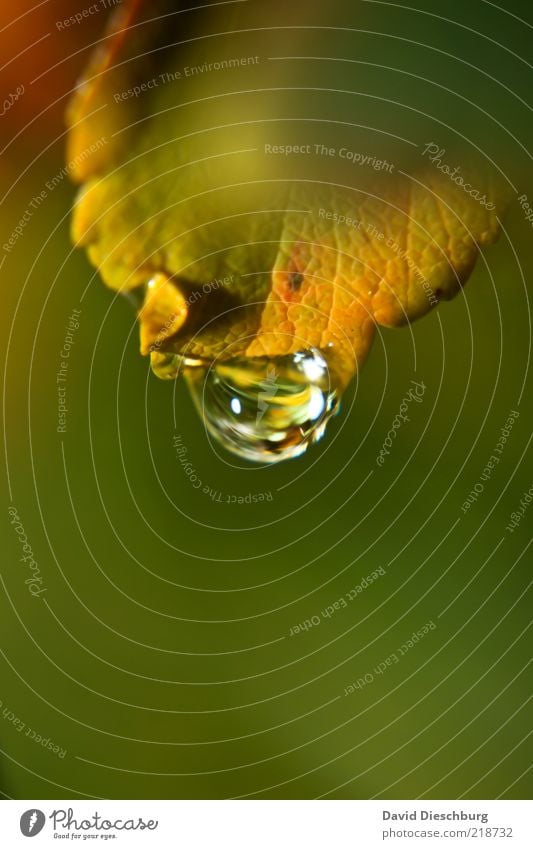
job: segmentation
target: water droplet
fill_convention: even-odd
[[[183,371],[195,402],[208,430],[226,449],[239,456],[256,462],[271,463],[299,456],[312,444],[322,437],[329,418],[338,411],[339,399],[337,389],[332,383],[326,360],[318,350],[311,349],[282,357],[237,358],[209,365],[187,363]]]
[[[152,351],[150,358],[150,363],[152,371],[158,378],[165,380],[174,380],[184,373],[184,368],[193,368],[206,365],[205,361],[195,358],[186,357],[182,355],[170,352],[164,352]]]

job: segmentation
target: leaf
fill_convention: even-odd
[[[70,108],[69,159],[81,162],[74,176],[83,183],[73,217],[73,239],[84,247],[108,286],[121,292],[144,286],[156,279],[139,314],[142,352],[157,358],[164,350],[204,359],[285,355],[312,346],[328,352],[328,363],[344,386],[368,354],[376,324],[394,327],[423,315],[441,300],[455,296],[472,271],[480,247],[490,244],[498,235],[498,213],[506,202],[500,185],[472,166],[455,167],[464,184],[454,180],[453,161],[445,151],[432,161],[421,154],[391,148],[362,129],[357,131],[360,145],[340,148],[330,117],[312,133],[294,117],[300,103],[282,87],[268,86],[274,72],[248,54],[232,61],[231,47],[207,62],[202,37],[187,45],[174,46],[176,32],[163,17],[150,24],[144,3],[125,4]],[[374,162],[368,167],[352,165],[340,150],[367,149],[371,138],[375,154],[357,154]],[[187,77],[184,69],[219,64],[225,74],[207,71]],[[301,107],[307,116],[317,95]]]

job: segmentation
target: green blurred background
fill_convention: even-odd
[[[0,791],[12,798],[371,798],[522,798],[531,796],[530,697],[530,508],[512,534],[506,527],[531,483],[530,285],[532,270],[531,227],[514,197],[501,238],[485,252],[462,294],[404,330],[379,330],[372,353],[322,443],[299,460],[260,470],[212,449],[183,384],[158,382],[139,353],[134,308],[104,287],[82,253],[71,248],[68,222],[75,191],[65,177],[36,210],[13,251],[0,257],[3,298],[1,341],[6,364],[3,551],[1,575]],[[57,4],[9,44],[13,56],[41,33],[53,33],[29,70],[31,52],[13,62],[5,89],[69,56],[44,87],[8,112],[2,143],[2,245],[34,197],[63,166],[62,108],[103,22],[94,16],[62,40],[52,31],[66,4]],[[487,37],[452,27],[443,41],[523,94],[524,65],[508,51],[526,56],[530,29],[527,3],[507,2],[506,11],[478,2],[452,5],[446,14]],[[413,30],[431,43],[435,21],[426,15],[361,5],[366,29],[396,33]],[[69,361],[67,433],[57,434],[56,378],[68,319],[74,308],[82,310]],[[38,599],[29,595],[21,549],[6,510],[16,507],[47,589]],[[382,469],[376,457],[412,379],[426,383],[423,404],[413,404]],[[527,146],[532,131],[526,107],[510,94],[494,101],[495,114]],[[481,475],[512,409],[519,412],[499,463],[468,513],[460,508]],[[498,162],[523,191],[533,193],[528,155],[508,139]],[[223,496],[218,501],[189,485],[172,442],[178,432],[201,482]],[[321,612],[380,566],[386,572],[328,619]],[[436,626],[381,676],[373,671],[430,620]],[[271,501],[237,505],[225,497],[269,493]],[[26,733],[29,728],[61,749],[56,755]],[[290,628],[314,617],[321,623],[292,637]],[[387,64],[386,39],[374,38],[378,60]],[[365,676],[373,680],[346,696],[345,688]]]

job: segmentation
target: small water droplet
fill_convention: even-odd
[[[289,275],[289,286],[291,291],[295,292],[299,291],[304,281],[304,275],[298,272],[294,272]]]
[[[188,302],[172,278],[162,272],[157,272],[151,276],[147,283],[143,305],[139,311],[141,353],[146,354],[152,352],[161,353],[171,338],[176,335],[186,322],[189,314]]]
[[[153,373],[159,378],[163,380],[172,380],[177,378],[180,364],[180,358],[173,354],[152,352],[150,356],[150,363]]]
[[[241,457],[257,462],[272,463],[298,456],[323,436],[327,422],[339,407],[339,395],[332,383],[326,360],[318,350],[312,349],[281,357],[238,358],[209,365],[186,364],[183,372],[188,382],[193,398],[209,432],[228,450]]]

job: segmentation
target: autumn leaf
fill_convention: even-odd
[[[140,290],[145,301],[139,312],[142,352],[157,362],[170,352],[207,361],[244,357],[280,356],[311,348],[324,351],[338,386],[344,387],[366,358],[376,325],[397,326],[421,316],[443,300],[453,297],[471,274],[480,248],[496,239],[505,196],[497,182],[464,158],[460,167],[447,152],[399,147],[361,128],[348,144],[331,117],[318,124],[307,120],[317,99],[263,58],[264,37],[256,51],[238,35],[212,43],[210,34],[237,26],[241,19],[223,20],[215,9],[205,25],[176,10],[174,4],[125,3],[91,64],[69,111],[70,135],[68,155],[81,188],[73,218],[73,239],[85,248],[106,284],[117,291]],[[194,33],[207,26],[205,39]]]

